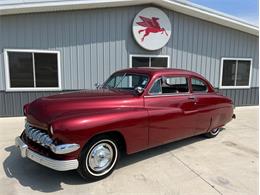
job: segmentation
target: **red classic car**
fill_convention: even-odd
[[[232,100],[215,92],[211,84],[199,74],[189,71],[176,69],[132,68],[118,71],[111,75],[106,82],[95,90],[84,90],[76,92],[63,93],[47,97],[40,98],[24,106],[24,113],[26,117],[25,128],[21,136],[16,138],[16,145],[20,148],[22,157],[27,157],[36,162],[53,169],[61,171],[76,169],[84,179],[93,180],[104,178],[112,172],[118,160],[121,153],[130,154],[166,143],[196,135],[203,134],[211,138],[219,134],[220,128],[234,118]]]

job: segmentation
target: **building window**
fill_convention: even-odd
[[[130,66],[133,67],[165,67],[165,68],[169,67],[169,56],[159,55],[130,55]]]
[[[238,58],[237,59],[231,58],[222,58],[221,69],[220,84],[220,88],[224,89],[227,88],[250,88],[250,82],[252,63],[252,59]]]
[[[61,87],[60,82],[60,72],[59,53],[58,51],[38,50],[23,50],[7,49],[4,51],[5,55],[6,83],[6,91],[27,91],[56,90],[60,90]]]

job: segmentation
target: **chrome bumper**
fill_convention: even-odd
[[[29,149],[27,145],[22,141],[20,137],[17,137],[15,140],[15,145],[19,148],[21,152],[21,156],[24,158],[26,158],[26,157],[42,165],[58,171],[62,171],[73,170],[78,168],[78,161],[77,159],[69,160],[57,160],[46,157],[35,152]]]

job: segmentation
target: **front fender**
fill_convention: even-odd
[[[52,122],[52,124],[54,131],[53,138],[61,141],[64,143],[75,143],[79,144],[82,148],[87,142],[90,139],[94,136],[103,133],[113,131],[117,131],[122,134],[125,140],[127,153],[133,153],[148,147],[148,113],[146,109],[142,108],[116,108],[112,109],[89,110],[72,113],[67,113]]]

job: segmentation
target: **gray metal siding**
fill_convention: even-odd
[[[114,71],[129,66],[129,54],[161,54],[170,55],[171,59],[171,67],[176,67],[195,71],[205,76],[215,87],[219,87],[219,82],[221,57],[246,57],[253,58],[253,66],[251,86],[258,87],[258,37],[232,29],[172,11],[163,9],[168,15],[172,23],[172,35],[170,40],[164,48],[158,51],[152,52],[146,51],[139,47],[132,36],[132,32],[131,25],[136,13],[146,6],[132,6],[127,7],[86,10],[62,12],[41,13],[17,15],[5,16],[0,16],[0,73],[1,77],[0,82],[0,90],[5,90],[3,55],[3,48],[49,49],[61,51],[62,87],[65,90],[89,88],[93,88],[94,83],[103,81]]]
[[[250,89],[217,89],[218,92],[222,94],[231,98],[236,106],[243,106],[254,105],[258,105],[259,103],[259,88],[252,88]]]
[[[89,88],[93,88],[96,82],[102,82],[113,72],[120,69],[129,67],[129,54],[161,54],[170,56],[170,66],[174,68],[181,68],[195,71],[202,74],[213,84],[215,88],[219,88],[220,67],[221,57],[238,57],[253,58],[253,64],[251,84],[252,89],[226,90],[219,90],[235,99],[236,105],[252,105],[258,103],[258,55],[258,37],[176,12],[165,9],[163,9],[169,17],[172,24],[172,34],[170,39],[166,46],[160,50],[151,52],[143,49],[136,43],[132,35],[132,21],[136,14],[142,9],[151,5],[136,6],[73,11],[59,12],[25,14],[4,16],[0,16],[0,115],[17,115],[22,113],[22,104],[41,96],[56,93],[54,92],[5,92],[5,81],[3,49],[7,48],[18,49],[40,49],[59,50],[61,53],[61,78],[63,91]]]
[[[40,97],[52,95],[57,94],[57,92],[16,92],[8,93],[1,91],[0,92],[0,100],[1,104],[0,109],[0,116],[22,116],[23,114],[23,105],[24,105]]]

